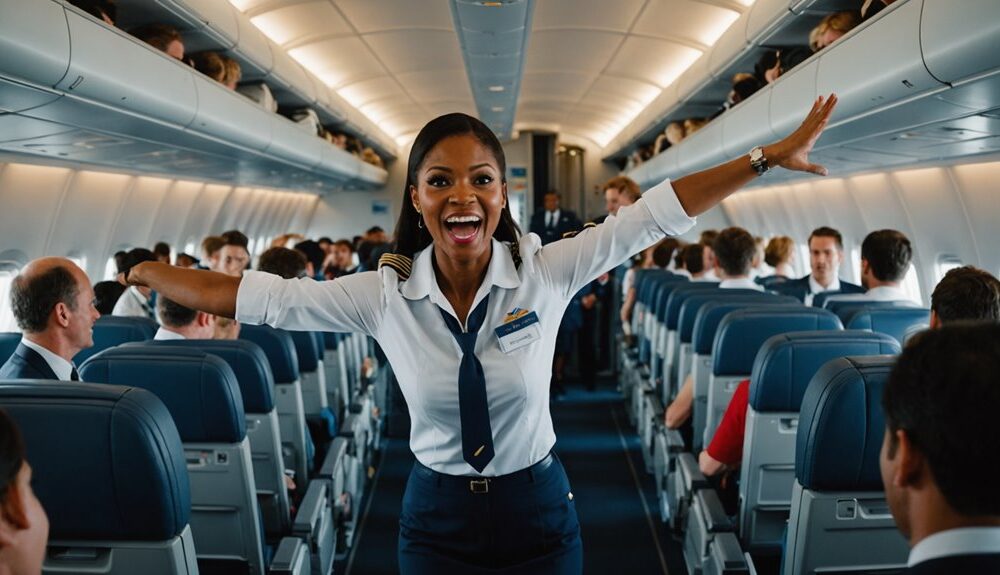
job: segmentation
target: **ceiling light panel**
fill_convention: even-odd
[[[292,5],[267,12],[251,18],[251,22],[278,45],[285,46],[291,42],[311,38],[347,35],[352,33],[350,26],[327,0]]]
[[[291,56],[333,88],[338,88],[344,85],[387,74],[379,60],[360,37],[350,36],[310,43],[288,51]]]
[[[544,0],[537,5],[533,19],[533,29],[535,33],[551,29],[581,29],[613,31],[627,33],[646,0]]]
[[[448,31],[454,31],[452,16],[447,3],[437,0],[428,1],[418,0],[334,0],[334,2],[361,35],[392,30],[430,29]]]
[[[666,39],[692,42],[705,47],[713,45],[721,35],[740,15],[738,11],[713,4],[692,0],[661,0],[650,2],[636,23],[632,33]]]

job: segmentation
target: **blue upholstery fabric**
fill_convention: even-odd
[[[126,343],[139,341],[152,340],[159,326],[153,321],[143,317],[131,317],[109,316],[105,315],[99,318],[96,322],[93,329],[93,337],[94,345],[90,348],[80,351],[74,358],[74,363],[79,366],[89,358],[106,349]]]
[[[912,302],[902,301],[830,301],[825,307],[840,317],[842,322],[846,326],[856,314],[866,308],[872,309],[899,308],[909,309],[913,307]]]
[[[874,308],[866,306],[851,317],[846,323],[848,329],[865,329],[891,336],[898,342],[902,343],[908,331],[915,326],[928,326],[930,321],[930,309],[896,307],[888,308]]]
[[[657,319],[661,323],[665,321],[667,312],[669,299],[671,295],[679,286],[694,285],[682,276],[675,276],[682,279],[677,281],[665,282],[658,294],[655,301],[651,305]]]
[[[14,352],[21,340],[21,333],[12,333],[4,332],[0,334],[0,365],[6,362]]]
[[[800,302],[790,297],[765,294],[731,296],[727,297],[721,300],[714,300],[701,305],[695,318],[692,333],[690,339],[695,353],[703,355],[711,354],[716,332],[721,321],[729,312],[752,307],[765,306],[782,306],[801,307]]]
[[[0,405],[18,424],[25,440],[28,458],[33,469],[33,488],[50,518],[50,539],[70,540],[158,541],[178,536],[189,522],[191,498],[183,447],[172,417],[162,402],[150,392],[136,388],[50,381],[0,382]]]
[[[677,330],[679,325],[680,311],[683,304],[688,298],[703,290],[718,290],[718,283],[712,282],[691,282],[677,286],[672,292],[668,299],[664,320],[668,330]]]
[[[184,443],[197,442],[235,443],[243,440],[246,434],[245,412],[238,383],[232,369],[220,358],[195,350],[185,350],[164,346],[126,346],[106,350],[86,362],[79,370],[84,381],[141,387],[155,393],[168,408]]]
[[[862,294],[866,291],[863,287],[848,283],[841,280],[841,284],[842,288],[847,288],[839,291],[828,291],[815,294],[812,303],[813,307],[825,308],[827,300],[835,296],[839,296],[853,294]],[[784,289],[788,284],[786,282],[786,286],[782,286],[776,289],[780,290]],[[808,286],[808,275],[805,280],[805,286]],[[801,279],[796,281],[801,282]]]
[[[900,353],[900,346],[894,339],[886,335],[864,331],[826,331],[794,332],[773,336],[764,343],[756,357],[753,367],[749,393],[749,405],[759,412],[798,412],[808,384],[819,369],[830,360],[846,356],[857,356],[895,354]]]
[[[300,331],[291,331],[287,333],[291,335],[295,348],[300,372],[315,372],[318,368],[318,362],[321,356],[315,339],[314,332]]]
[[[324,344],[326,350],[336,350],[339,346],[340,341],[338,334],[331,332],[322,332]]]
[[[804,488],[820,491],[826,490],[879,491],[883,489],[879,467],[879,456],[885,429],[884,415],[881,404],[882,392],[895,361],[895,356],[870,356],[866,357],[849,357],[833,360],[822,367],[809,384],[802,402],[796,442],[796,478]]]
[[[704,292],[692,295],[685,299],[681,307],[678,323],[678,331],[681,343],[691,343],[698,313],[702,307],[711,302],[726,301],[748,298],[748,300],[764,301],[776,297],[756,290],[742,289],[736,289],[714,290],[709,293]]]
[[[803,306],[790,306],[788,307],[767,307],[733,311],[726,315],[720,322],[713,345],[713,374],[718,376],[723,375],[741,375],[751,373],[755,358],[763,343],[771,336],[794,331],[838,330],[843,328],[840,321],[832,312]]]
[[[198,350],[218,357],[227,363],[235,374],[240,390],[245,412],[259,414],[269,413],[274,407],[274,379],[266,356],[260,346],[250,341],[238,340],[162,340],[132,344],[127,347],[173,347],[185,350]]]
[[[321,332],[312,332],[313,337],[317,352],[319,358],[322,359],[324,353],[325,347],[325,343],[324,334]]]
[[[266,326],[242,325],[240,332],[240,339],[254,342],[261,347],[270,364],[273,377],[276,383],[292,383],[299,380],[299,366],[296,348],[290,332]]]

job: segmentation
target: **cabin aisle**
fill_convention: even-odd
[[[569,386],[569,393],[553,405],[552,412],[558,441],[556,451],[567,470],[581,523],[586,574],[620,573],[685,574],[680,544],[672,540],[656,514],[656,498],[652,478],[644,472],[637,436],[629,427],[620,396],[606,380],[595,392],[587,392],[576,386]],[[367,500],[358,539],[351,555],[336,564],[336,572],[351,575],[376,575],[397,573],[396,550],[400,505],[407,476],[413,460],[405,439],[388,439],[385,444],[380,469]]]

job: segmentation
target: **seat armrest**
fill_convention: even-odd
[[[311,570],[310,555],[305,544],[301,539],[294,537],[285,537],[280,542],[268,571],[269,575],[309,575]]]
[[[330,481],[335,475],[337,471],[337,467],[342,464],[343,459],[346,455],[349,441],[347,438],[341,436],[333,439],[321,466],[317,472],[317,476]]]
[[[650,416],[656,418],[657,421],[662,422],[663,418],[664,408],[658,394],[656,394],[655,389],[649,389],[644,391],[645,393],[652,396],[650,400],[651,411]]]
[[[709,558],[705,566],[704,575],[748,575],[748,569],[744,555],[735,533],[720,533],[715,536],[709,546]]]
[[[735,526],[726,513],[720,499],[714,489],[702,489],[694,494],[703,516],[706,523],[706,528],[708,532],[713,533],[735,532]]]
[[[691,453],[686,452],[680,454],[677,458],[677,469],[682,475],[684,488],[686,493],[690,493],[704,489],[709,486],[707,479],[703,474],[700,469],[697,461]]]
[[[664,431],[665,443],[668,453],[677,454],[683,452],[684,448],[684,440],[679,431],[675,429],[666,429],[664,425]]]
[[[340,430],[338,430],[339,436],[344,437],[354,437],[359,415],[352,412],[352,414],[346,417]],[[360,405],[358,407],[360,411]]]
[[[310,481],[307,489],[293,520],[293,534],[307,541],[312,541],[320,529],[324,511],[329,507],[328,486],[325,481]]]
[[[758,575],[756,570],[755,565],[749,552],[745,552],[744,555],[745,562],[747,566],[747,575]]]

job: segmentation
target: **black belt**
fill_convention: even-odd
[[[533,482],[537,474],[545,471],[555,462],[555,456],[550,452],[540,461],[524,469],[509,474],[492,477],[470,476],[457,476],[440,473],[425,466],[418,461],[414,465],[414,472],[423,478],[433,481],[440,486],[452,489],[468,489],[473,493],[488,493],[491,485],[498,486]]]

